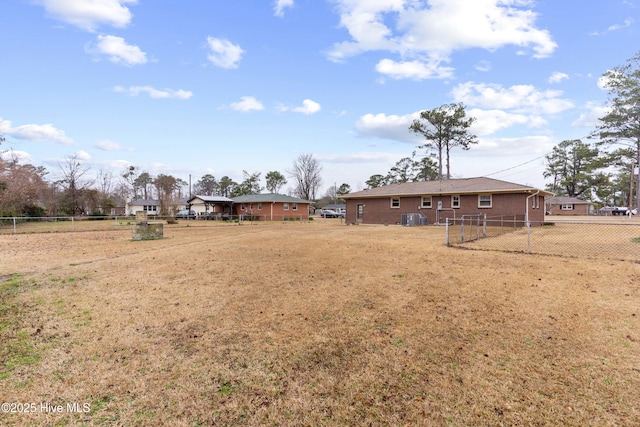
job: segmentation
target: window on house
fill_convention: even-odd
[[[479,195],[478,202],[478,207],[481,208],[491,208],[492,206],[492,195]]]
[[[562,204],[561,206],[561,210],[574,210],[574,205],[572,204]]]
[[[262,210],[262,203],[258,203],[257,205],[257,209],[260,210]]]
[[[451,197],[451,207],[454,208],[460,208],[460,196],[458,195],[454,195],[452,196]]]
[[[287,203],[283,203],[283,209],[284,211],[288,211],[289,209],[289,204]]]
[[[432,206],[432,197],[430,196],[423,196],[421,202],[421,207],[424,208],[431,208]]]
[[[292,210],[296,211],[298,210],[298,206],[297,203],[293,203],[292,206]]]
[[[240,210],[241,209],[242,210],[246,210],[246,208],[245,204],[241,204]]]
[[[391,208],[399,208],[400,206],[400,199],[398,198],[391,198]]]

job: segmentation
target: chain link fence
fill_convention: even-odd
[[[116,231],[125,228],[130,229],[136,222],[136,218],[132,216],[58,216],[56,217],[0,217],[0,234],[45,233],[91,231]],[[254,215],[231,215],[223,217],[216,217],[192,219],[182,219],[176,220],[171,216],[161,216],[151,215],[147,217],[150,222],[163,222],[176,228],[183,227],[199,227],[238,223],[250,223],[255,224],[273,222],[293,223],[300,222],[307,222],[315,219],[301,214],[294,214],[290,215],[274,215],[269,217]],[[316,216],[315,220],[343,222],[343,219],[331,219],[327,220]]]
[[[448,221],[446,228],[446,242],[448,246],[469,249],[527,253],[560,256],[618,260],[640,262],[640,218],[597,220],[553,220],[541,223],[527,223],[523,217],[516,216],[491,218],[480,215],[474,215]]]

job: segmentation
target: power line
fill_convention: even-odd
[[[526,162],[519,164],[515,166],[504,169],[499,171],[484,175],[486,177],[493,175],[499,174],[522,166],[531,163],[544,157],[551,153],[550,152],[542,155]]]

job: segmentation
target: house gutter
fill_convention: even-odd
[[[529,223],[529,202],[528,204],[529,199],[539,194],[540,192],[540,190],[536,190],[536,192],[530,195],[526,198],[525,220],[526,223]]]

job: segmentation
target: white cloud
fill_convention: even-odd
[[[230,106],[233,110],[238,111],[244,112],[257,111],[263,110],[264,108],[263,104],[255,98],[250,96],[242,96],[241,101],[230,104]]]
[[[322,107],[318,103],[314,101],[309,99],[305,99],[302,106],[293,108],[292,109],[293,112],[297,112],[308,115],[314,114],[320,111]]]
[[[610,87],[609,86],[612,82],[613,79],[622,78],[622,73],[621,75],[620,71],[609,69],[598,78],[597,85],[601,90],[609,91]]]
[[[351,153],[331,155],[321,154],[317,154],[316,156],[319,161],[330,163],[336,163],[340,164],[342,163],[351,165],[356,164],[379,163],[383,163],[396,162],[398,159],[398,153],[370,152],[358,152],[356,153]]]
[[[56,128],[51,124],[45,124],[41,125],[35,124],[28,124],[15,127],[12,127],[11,122],[0,118],[0,130],[4,135],[13,137],[19,139],[33,141],[50,141],[60,143],[65,145],[69,145],[73,144],[73,140],[65,135],[65,132]]]
[[[32,156],[27,152],[23,151],[11,150],[6,151],[0,151],[0,159],[7,161],[17,161],[18,163],[25,164],[33,162]]]
[[[77,158],[77,159],[86,161],[91,159],[91,158],[90,154],[83,150],[78,150],[80,151],[76,151],[73,155],[73,157]]]
[[[599,123],[600,125],[599,119],[605,116],[610,112],[610,108],[599,103],[595,102],[588,102],[584,107],[586,111],[579,115],[578,119],[571,123],[572,127],[579,128],[595,128]]]
[[[554,72],[548,79],[549,84],[550,83],[559,83],[563,80],[569,78],[568,74],[561,72]]]
[[[119,28],[125,27],[130,23],[132,16],[131,11],[125,6],[128,4],[136,4],[138,0],[35,0],[44,7],[48,14],[57,19],[71,24],[87,31],[94,32],[99,25],[104,24]]]
[[[491,70],[492,67],[490,62],[488,61],[483,60],[476,64],[474,68],[479,71],[483,72],[487,72]]]
[[[116,142],[104,139],[100,139],[102,140],[99,140],[94,143],[94,147],[104,151],[119,151],[123,150],[123,149],[122,145]]]
[[[396,115],[387,115],[383,113],[375,114],[365,114],[357,121],[355,126],[357,132],[360,136],[392,140],[413,143],[418,143],[422,141],[422,138],[414,133],[409,131],[409,127],[414,119],[419,118],[419,112],[402,116]]]
[[[128,88],[121,86],[115,86],[114,91],[121,93],[125,93],[131,96],[137,96],[141,93],[147,93],[152,99],[168,99],[172,98],[179,99],[188,99],[194,95],[191,91],[167,89],[160,90],[149,86],[132,86]]]
[[[506,88],[496,84],[489,84],[468,82],[456,86],[452,91],[453,98],[458,102],[462,102],[467,105],[491,109],[510,109],[520,113],[533,112],[537,113],[552,114],[558,113],[574,107],[571,101],[560,98],[562,91],[541,91],[530,85],[516,85]]]
[[[492,158],[502,156],[541,155],[551,151],[555,143],[552,137],[541,135],[543,136],[528,136],[516,138],[479,138],[478,144],[473,146],[469,152],[462,152],[458,154],[461,156],[488,156]],[[486,165],[483,171],[487,172]]]
[[[208,37],[207,41],[210,51],[208,58],[213,64],[219,67],[229,69],[233,69],[238,67],[238,63],[245,52],[239,45],[235,45],[228,40],[210,37]]]
[[[601,36],[605,35],[609,32],[612,32],[620,30],[632,26],[635,22],[636,21],[632,18],[628,18],[624,20],[622,24],[614,24],[610,26],[604,31],[594,31],[590,33],[590,35],[595,36]]]
[[[321,110],[321,105],[315,101],[308,99],[304,99],[302,105],[298,107],[293,107],[282,104],[277,105],[277,110],[281,112],[285,112],[289,111],[296,112],[308,115],[315,114]]]
[[[441,63],[448,62],[453,51],[480,48],[491,51],[510,45],[523,49],[529,49],[535,58],[548,57],[557,47],[548,31],[536,27],[535,22],[537,14],[528,7],[533,3],[526,0],[431,0],[424,2],[401,0],[335,0],[340,18],[340,25],[349,31],[352,40],[335,44],[328,54],[330,60],[341,61],[348,57],[369,51],[384,51],[397,53],[403,60],[394,64],[412,64],[414,68],[420,63],[426,64],[426,69],[437,70]],[[424,68],[420,73],[398,72],[393,73],[398,79],[405,75],[411,79],[424,73]],[[393,68],[394,63],[388,62],[378,66],[384,69]],[[447,77],[450,73],[434,73],[433,77]]]
[[[376,66],[376,71],[382,74],[390,77],[394,79],[408,79],[421,80],[431,78],[449,78],[453,77],[453,68],[440,66],[440,62],[434,61],[426,63],[420,60],[407,61],[397,62],[390,59],[382,59]]]
[[[143,64],[147,63],[146,53],[141,50],[138,46],[127,44],[124,38],[110,35],[97,35],[97,43],[95,47],[88,47],[87,52],[102,55],[106,55],[110,61],[119,64],[130,66]]]
[[[274,14],[279,17],[283,17],[284,15],[284,9],[286,8],[290,8],[294,6],[294,0],[276,0],[275,5],[275,9]]]
[[[415,144],[424,142],[423,137],[410,131],[409,128],[414,120],[420,118],[420,111],[405,115],[367,114],[360,117],[355,126],[357,134],[362,137],[385,139]],[[490,135],[500,130],[516,125],[521,125],[529,127],[540,127],[547,123],[541,116],[524,114],[511,113],[499,110],[468,109],[467,116],[477,118],[471,129],[472,133],[481,136]]]
[[[477,119],[471,127],[471,131],[478,136],[482,136],[494,134],[500,130],[508,128],[515,125],[521,125],[531,127],[539,127],[548,123],[541,116],[511,113],[500,110],[491,110],[471,109],[466,112],[469,117],[473,117]]]
[[[607,31],[615,31],[629,27],[634,24],[634,19],[632,18],[626,18],[622,24],[615,24],[609,27]]]

